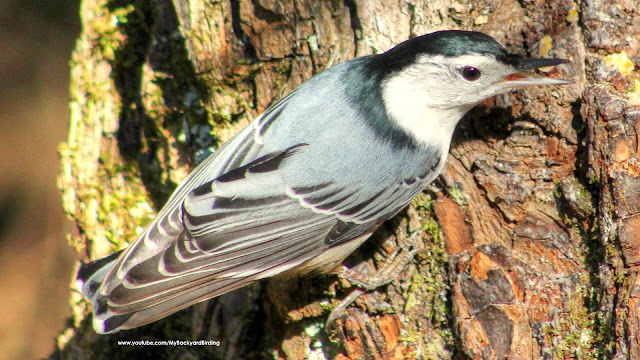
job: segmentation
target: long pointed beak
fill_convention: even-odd
[[[573,82],[575,81],[551,78],[549,77],[526,72],[528,71],[546,67],[555,66],[571,62],[565,59],[519,59],[515,65],[516,72],[505,77],[501,83],[505,86],[510,87],[523,87],[532,86],[555,85],[563,85],[575,83]]]

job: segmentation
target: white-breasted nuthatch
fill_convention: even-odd
[[[509,53],[498,41],[483,33],[464,31],[442,31],[410,39],[381,54],[362,57],[336,65],[307,81],[271,107],[221,148],[202,162],[175,191],[155,219],[131,245],[121,252],[82,266],[77,277],[78,288],[93,305],[94,327],[98,333],[109,333],[150,323],[198,302],[215,297],[253,282],[285,272],[306,273],[332,270],[367,239],[378,226],[398,213],[439,174],[444,166],[454,129],[464,114],[481,101],[517,87],[568,84],[572,82],[524,73],[529,70],[566,63],[560,59],[528,59]]]

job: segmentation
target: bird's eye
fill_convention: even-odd
[[[468,81],[475,81],[479,79],[481,75],[481,74],[480,70],[474,67],[470,66],[464,66],[460,71],[460,72],[464,79]]]

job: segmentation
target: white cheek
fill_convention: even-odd
[[[440,147],[446,152],[449,146],[454,129],[459,121],[475,104],[461,104],[460,93],[456,91],[455,86],[440,86],[437,91],[433,91],[436,84],[442,84],[442,81],[421,83],[403,76],[398,76],[385,83],[383,90],[383,100],[391,118],[400,127],[412,135],[419,141],[432,146]]]

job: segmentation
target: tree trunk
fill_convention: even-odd
[[[425,250],[389,285],[360,297],[336,323],[331,337],[322,328],[330,309],[354,289],[333,276],[297,279],[276,279],[256,284],[190,308],[145,327],[106,336],[93,333],[88,305],[73,292],[74,324],[58,338],[59,348],[51,358],[78,359],[170,358],[385,359],[493,359],[640,358],[640,132],[640,78],[632,67],[640,65],[640,15],[636,1],[501,1],[460,2],[455,0],[363,1],[260,0],[186,1],[118,1],[84,0],[81,10],[83,29],[72,58],[71,113],[69,140],[60,147],[62,166],[60,181],[65,209],[81,229],[81,237],[70,242],[93,260],[126,246],[139,233],[197,161],[215,149],[282,96],[328,66],[359,56],[381,52],[408,38],[441,29],[472,29],[493,35],[512,51],[535,57],[549,56],[572,59],[559,76],[576,80],[573,86],[523,89],[495,98],[474,109],[457,128],[446,172],[402,214],[382,227],[348,262],[361,271],[375,268],[409,232],[420,231]],[[180,341],[201,339],[220,342],[210,346],[121,346],[117,340]]]

